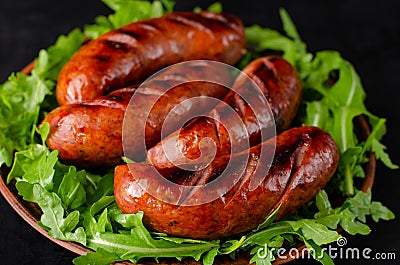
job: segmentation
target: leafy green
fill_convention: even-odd
[[[152,2],[139,0],[102,0],[105,4],[111,8],[111,9],[116,12],[107,16],[99,16],[95,18],[95,24],[91,25],[86,25],[84,29],[84,33],[87,38],[92,39],[98,38],[101,35],[113,29],[121,27],[129,23],[140,20],[162,16],[164,14],[173,10],[174,2],[169,0],[155,1]]]
[[[375,151],[377,157],[387,166],[394,169],[399,167],[393,164],[385,151],[386,147],[379,142],[386,131],[384,119],[379,118],[368,112],[364,104],[366,95],[360,79],[353,66],[336,51],[321,51],[313,55],[307,52],[306,46],[299,36],[298,32],[286,11],[280,10],[283,26],[287,36],[282,35],[277,31],[262,28],[256,25],[245,29],[248,42],[258,47],[252,52],[252,57],[258,57],[260,52],[267,50],[279,51],[283,53],[283,57],[292,63],[299,71],[303,82],[304,92],[303,102],[305,114],[299,117],[299,123],[320,127],[330,133],[337,143],[342,154],[339,167],[335,179],[339,179],[339,189],[348,196],[354,195],[353,176],[363,177],[364,175],[361,164],[367,162],[366,150]],[[380,133],[372,133],[367,142],[363,144],[355,137],[353,120],[360,115],[366,115],[369,119],[373,130]],[[379,131],[375,128],[380,125]]]
[[[94,221],[92,225],[91,236],[88,240],[88,246],[95,250],[100,249],[100,252],[93,253],[89,253],[85,256],[79,257],[74,260],[74,264],[107,264],[118,261],[129,260],[135,263],[141,258],[150,257],[158,258],[161,257],[192,257],[199,261],[202,254],[211,251],[213,252],[205,255],[205,263],[210,264],[216,250],[212,250],[219,246],[218,241],[211,241],[189,240],[181,239],[177,242],[170,238],[166,240],[162,237],[158,239],[154,239],[147,230],[142,223],[143,213],[133,214],[120,214],[113,216],[114,221],[122,225],[129,233],[118,233],[107,232],[105,228],[107,221],[101,221],[102,218],[106,220],[107,208],[100,217],[98,222]]]
[[[208,5],[207,11],[209,11],[219,13],[223,11],[223,8],[221,3],[220,2],[216,2],[214,3],[209,6]],[[197,6],[194,8],[194,12],[200,12],[204,10],[201,7]]]
[[[84,186],[86,182],[86,171],[81,171],[77,172],[76,167],[70,167],[68,173],[64,175],[61,183],[58,188],[58,193],[62,201],[64,208],[68,210],[74,210],[83,205],[86,201],[86,192]]]
[[[375,222],[381,218],[385,220],[389,220],[394,218],[394,214],[389,209],[378,202],[371,201],[371,192],[365,193],[358,191],[354,197],[348,198],[342,206],[337,208],[333,209],[325,191],[323,190],[316,195],[316,203],[318,210],[313,219],[287,220],[286,221],[272,222],[269,225],[258,231],[256,230],[248,235],[246,239],[241,246],[242,249],[248,249],[255,246],[257,251],[262,247],[264,252],[269,250],[266,246],[278,248],[282,246],[283,242],[274,240],[277,236],[282,236],[286,234],[292,234],[305,243],[307,247],[316,251],[315,257],[321,257],[321,250],[318,246],[330,243],[336,241],[340,236],[336,230],[339,224],[347,232],[352,235],[359,234],[368,234],[370,230],[366,223],[366,215],[371,215]],[[263,260],[255,255],[252,260],[261,264],[268,264],[274,259],[268,259],[267,255],[263,255]],[[331,259],[324,255],[320,261],[324,264],[333,264]],[[268,219],[273,219],[273,213]]]
[[[50,47],[46,50],[42,49],[39,53],[38,57],[35,61],[35,66],[33,72],[43,79],[49,79],[56,82],[61,69],[74,53],[79,49],[82,44],[83,38],[82,32],[78,29],[74,29],[68,36],[60,36],[54,45]]]
[[[207,8],[208,11],[212,11],[213,12],[219,13],[223,11],[222,4],[220,2],[216,2],[212,4]]]
[[[76,242],[86,245],[86,235],[83,227],[76,227],[79,221],[79,212],[75,211],[69,214],[64,219],[64,209],[62,206],[61,199],[53,192],[48,191],[38,184],[31,184],[24,181],[20,181],[16,183],[17,190],[24,200],[36,203],[39,205],[43,212],[40,221],[43,226],[48,229],[50,235],[57,239]]]
[[[14,150],[25,150],[27,146],[33,142],[34,125],[38,121],[39,111],[39,107],[46,95],[50,95],[53,84],[51,81],[42,80],[37,74],[25,75],[18,73],[16,75],[12,74],[6,83],[0,85],[0,166],[4,164],[10,166],[12,162]]]

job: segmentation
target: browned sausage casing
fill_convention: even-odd
[[[163,123],[168,113],[172,118],[163,129],[167,134],[179,128],[179,123],[192,115],[201,114],[208,111],[214,107],[207,99],[199,99],[196,104],[180,104],[185,100],[203,96],[218,98],[223,98],[229,90],[224,86],[208,82],[191,82],[178,85],[179,83],[194,80],[203,80],[207,77],[214,76],[216,81],[225,84],[231,81],[231,74],[216,65],[211,65],[204,61],[193,61],[182,70],[178,71],[174,68],[165,70],[163,75],[151,79],[151,87],[141,86],[137,89],[133,87],[120,89],[97,99],[80,103],[61,106],[49,113],[43,122],[50,122],[50,132],[46,142],[51,149],[59,151],[60,160],[66,163],[85,168],[93,168],[113,166],[122,162],[121,158],[124,154],[123,149],[123,123],[128,105],[131,113],[125,123],[124,133],[128,135],[124,141],[127,150],[125,155],[136,161],[144,160],[146,152],[144,143],[150,147],[160,141]],[[145,113],[147,106],[155,104],[149,113]],[[176,111],[174,109],[179,103],[179,113],[173,115]]]
[[[115,174],[114,191],[116,200],[123,213],[136,213],[140,210],[144,212],[144,223],[148,228],[174,236],[186,237],[198,239],[214,239],[238,234],[253,229],[259,224],[281,204],[277,217],[279,219],[292,213],[314,197],[316,193],[326,185],[337,168],[339,157],[338,148],[330,135],[321,129],[314,127],[301,127],[288,130],[280,135],[250,149],[248,162],[243,175],[237,185],[219,198],[205,204],[193,206],[179,206],[166,203],[154,197],[137,185],[135,180],[146,178],[153,178],[154,168],[148,164],[135,164],[123,165],[116,167]],[[249,183],[255,176],[255,167],[266,167],[268,162],[259,160],[258,159],[261,148],[273,151],[276,141],[276,151],[269,171],[261,184],[254,189],[249,189]],[[199,172],[192,173],[197,176],[211,174],[221,171],[229,157],[216,157],[209,167]],[[234,161],[244,155],[247,151],[231,156]],[[232,178],[236,177],[233,173]]]
[[[243,70],[260,88],[270,106],[275,121],[275,125],[271,122],[269,110],[261,111],[261,120],[252,110],[253,106],[244,100],[235,91],[246,93],[249,85],[248,80],[244,79],[244,75],[240,75],[234,83],[233,88],[224,99],[222,103],[218,105],[209,113],[209,117],[200,117],[192,121],[179,130],[171,134],[149,150],[147,154],[147,160],[159,169],[171,169],[178,164],[189,164],[188,160],[197,160],[192,163],[196,166],[202,162],[200,157],[202,153],[205,161],[210,160],[207,154],[212,154],[211,150],[216,143],[216,156],[226,155],[231,152],[237,152],[258,144],[262,141],[261,134],[268,135],[274,135],[274,125],[278,133],[288,128],[295,116],[301,101],[302,91],[301,81],[295,68],[283,58],[275,56],[269,56],[254,60],[247,66]],[[228,111],[231,107],[241,119],[240,124],[234,124],[229,132],[226,127],[219,124],[231,124],[233,113]],[[247,132],[234,129],[239,127],[242,123],[245,127]],[[218,123],[213,117],[219,117],[222,122]],[[164,146],[168,147],[168,156],[165,152]],[[207,138],[213,141],[203,141]],[[209,146],[203,144],[209,142]],[[202,141],[203,146],[199,145]]]
[[[244,52],[245,42],[244,28],[241,21],[235,16],[224,13],[202,12],[198,13],[186,12],[176,12],[157,18],[135,22],[105,34],[83,46],[62,69],[58,80],[56,93],[57,99],[60,105],[75,103],[96,98],[116,89],[139,83],[152,74],[165,67],[185,60],[206,59],[219,61],[233,65],[240,59]]]

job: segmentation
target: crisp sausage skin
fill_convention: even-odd
[[[203,116],[195,119],[180,129],[174,132],[149,150],[147,154],[147,161],[159,169],[168,169],[173,170],[177,164],[188,164],[192,163],[195,167],[202,163],[206,164],[211,160],[210,155],[215,154],[211,151],[216,147],[216,156],[224,155],[241,151],[266,140],[263,136],[271,136],[275,134],[275,129],[279,133],[288,128],[296,115],[301,101],[302,93],[302,84],[296,69],[288,62],[279,56],[267,56],[255,60],[243,69],[243,75],[239,75],[235,81],[231,90],[221,103],[212,110],[207,117]],[[253,91],[249,91],[249,80],[254,81],[261,90],[260,96],[264,96],[269,104],[271,112],[264,106],[259,107],[244,99],[242,95],[248,94],[249,101],[258,97]],[[255,115],[254,109],[259,112],[259,116]],[[245,130],[240,130],[241,125],[245,126]],[[238,121],[234,119],[236,115],[240,117]],[[251,79],[245,78],[246,75]]]
[[[327,184],[337,167],[339,159],[339,152],[336,144],[328,133],[316,127],[301,127],[291,129],[248,150],[234,155],[230,157],[234,163],[240,160],[244,155],[249,154],[245,168],[240,174],[233,171],[230,177],[240,179],[230,190],[210,202],[198,205],[183,205],[168,203],[153,196],[145,189],[149,186],[136,184],[142,180],[151,181],[157,189],[164,189],[159,180],[155,176],[156,170],[151,164],[132,164],[117,166],[115,170],[114,192],[117,204],[124,213],[136,213],[140,210],[144,212],[144,223],[149,229],[175,236],[209,240],[231,236],[253,229],[262,222],[280,205],[277,220],[292,213],[310,200]],[[198,178],[190,184],[203,185],[211,180],[218,181],[218,176],[215,180],[215,173],[223,171],[230,156],[217,157],[206,169],[187,174],[183,181],[178,177],[169,175],[169,179],[175,179],[176,183],[186,186],[188,178]],[[259,160],[261,148],[275,153],[270,168],[258,186],[250,188],[251,181],[259,177],[260,170],[268,167],[268,160]],[[179,196],[166,187],[164,196],[169,197]],[[193,193],[199,199],[207,193]]]
[[[159,75],[138,87],[132,87],[116,90],[109,94],[90,101],[62,106],[50,112],[43,122],[47,122],[51,125],[47,143],[51,150],[59,150],[59,157],[62,162],[84,168],[103,168],[113,166],[122,163],[121,157],[125,156],[136,161],[144,160],[147,149],[161,140],[161,131],[167,135],[180,127],[180,122],[193,116],[199,115],[212,109],[215,105],[210,104],[206,97],[221,99],[229,92],[225,86],[210,82],[192,81],[193,80],[205,80],[211,76],[221,84],[232,83],[231,74],[217,64],[199,60],[190,62],[183,67],[174,67],[166,69]],[[197,98],[196,104],[183,104],[186,100]],[[163,124],[168,114],[168,123]]]
[[[199,59],[206,59],[218,61],[233,65],[241,58],[245,50],[245,39],[244,28],[241,21],[235,16],[225,13],[216,13],[204,11],[199,13],[185,12],[178,12],[167,14],[162,17],[135,22],[118,29],[113,30],[88,43],[81,48],[62,69],[57,82],[56,96],[60,105],[70,104],[94,99],[116,89],[139,83],[157,71],[167,66],[183,61]]]
[[[114,91],[108,95],[89,102],[62,106],[51,111],[41,123],[49,122],[50,130],[46,143],[51,150],[58,150],[60,161],[83,168],[103,168],[122,163],[123,150],[122,149],[122,124],[127,106],[136,89],[135,86]]]

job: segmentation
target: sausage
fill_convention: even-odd
[[[140,210],[144,212],[143,222],[149,229],[175,236],[209,240],[236,235],[254,228],[262,222],[281,204],[277,216],[277,220],[289,215],[313,198],[328,182],[336,170],[339,159],[339,152],[336,144],[328,133],[316,127],[301,127],[288,130],[279,135],[245,151],[231,156],[234,162],[240,160],[245,154],[249,155],[244,171],[238,176],[234,169],[229,176],[234,179],[238,177],[239,181],[230,189],[219,197],[206,203],[195,205],[185,205],[165,202],[164,198],[156,198],[145,189],[149,186],[138,185],[138,180],[150,180],[161,192],[163,188],[160,179],[155,178],[156,170],[151,164],[130,164],[117,166],[115,170],[114,192],[117,204],[124,213],[136,213]],[[216,172],[221,172],[229,159],[229,155],[216,158],[207,168],[187,174],[184,179],[190,179],[194,174],[198,179],[191,184],[202,185],[214,179]],[[263,172],[256,170],[269,167],[268,161],[259,159],[261,148],[268,151],[276,150],[269,170],[258,186],[250,188],[251,180],[260,177],[256,175]],[[178,190],[165,187],[165,197],[179,197]],[[193,194],[194,199],[200,200],[203,196],[207,196],[206,192]],[[185,185],[184,181],[180,181],[178,176],[177,183]],[[225,185],[221,181],[220,186]],[[203,182],[204,177],[207,181]],[[177,177],[168,177],[174,179]]]
[[[80,49],[63,68],[59,76],[56,91],[56,96],[60,105],[70,104],[93,99],[106,94],[113,90],[142,82],[146,78],[160,69],[182,61],[200,59],[206,59],[218,61],[233,65],[240,59],[245,50],[245,39],[244,28],[241,21],[236,17],[229,14],[208,12],[204,11],[199,13],[185,12],[179,12],[167,14],[159,18],[150,19],[132,23],[104,34],[97,39],[89,42]]]
[[[174,169],[176,164],[191,164],[195,167],[202,163],[206,164],[212,160],[213,155],[220,156],[230,152],[235,153],[257,144],[267,139],[261,139],[262,135],[271,136],[275,134],[275,125],[278,133],[288,128],[295,116],[300,105],[302,93],[302,83],[296,70],[291,64],[279,56],[269,56],[256,59],[243,69],[244,75],[239,75],[234,84],[232,89],[220,104],[209,113],[208,117],[202,116],[192,121],[179,130],[174,132],[149,150],[147,154],[147,161],[159,169]],[[253,91],[248,90],[250,79],[257,84],[270,106],[275,123],[271,120],[271,114],[264,106],[258,107],[261,116],[257,116],[253,110],[256,106],[245,100],[238,93],[242,95],[247,93],[249,98],[256,98]],[[241,120],[234,122],[235,115],[239,116]],[[239,129],[243,123],[245,130]],[[245,78],[247,74],[251,79]],[[234,112],[229,110],[234,108]],[[215,147],[216,151],[212,152]]]
[[[59,151],[59,157],[61,161],[84,168],[104,168],[122,163],[121,157],[124,156],[123,143],[126,148],[125,156],[136,161],[144,161],[147,146],[151,147],[161,140],[161,130],[167,134],[177,129],[181,121],[208,111],[214,107],[204,96],[212,97],[221,99],[227,94],[228,90],[225,86],[209,82],[193,81],[191,80],[203,80],[211,75],[221,84],[232,83],[231,73],[215,64],[199,60],[186,63],[181,67],[177,66],[163,70],[162,74],[143,84],[138,88],[132,87],[116,90],[108,95],[90,101],[62,106],[50,112],[43,122],[48,122],[50,126],[50,132],[46,142],[50,149]],[[182,104],[186,99],[197,98],[196,104]],[[172,118],[163,129],[163,123],[167,115]],[[129,106],[129,115],[125,115]],[[147,107],[154,105],[151,110]],[[123,127],[125,118],[125,127]]]

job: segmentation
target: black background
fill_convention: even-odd
[[[395,163],[400,163],[399,136],[399,102],[400,76],[399,72],[400,52],[400,1],[393,0],[367,1],[358,0],[344,1],[256,1],[252,0],[240,1],[222,1],[224,10],[238,15],[246,25],[259,24],[276,29],[281,28],[278,12],[279,7],[286,8],[297,26],[300,34],[307,44],[310,51],[332,49],[340,51],[344,57],[353,63],[361,77],[367,94],[367,107],[373,113],[387,118],[388,132],[383,141]],[[18,71],[37,56],[39,50],[53,44],[58,35],[70,32],[73,28],[92,23],[96,15],[110,13],[109,9],[98,0],[78,0],[62,1],[40,0],[1,0],[0,5],[0,83],[4,82],[10,73]],[[24,222],[0,196],[0,264],[70,264],[75,255],[49,241]],[[375,185],[373,191],[373,199],[383,202],[399,216],[395,221],[375,223],[369,220],[372,231],[368,236],[346,236],[350,247],[370,247],[374,252],[395,252],[397,259],[389,261],[365,260],[335,260],[335,264],[400,264],[400,210],[398,185],[400,181],[399,170],[390,170],[378,163]],[[194,6],[207,7],[212,1],[191,1],[177,0],[177,10],[192,10]],[[292,264],[318,264],[311,261],[301,261]]]

